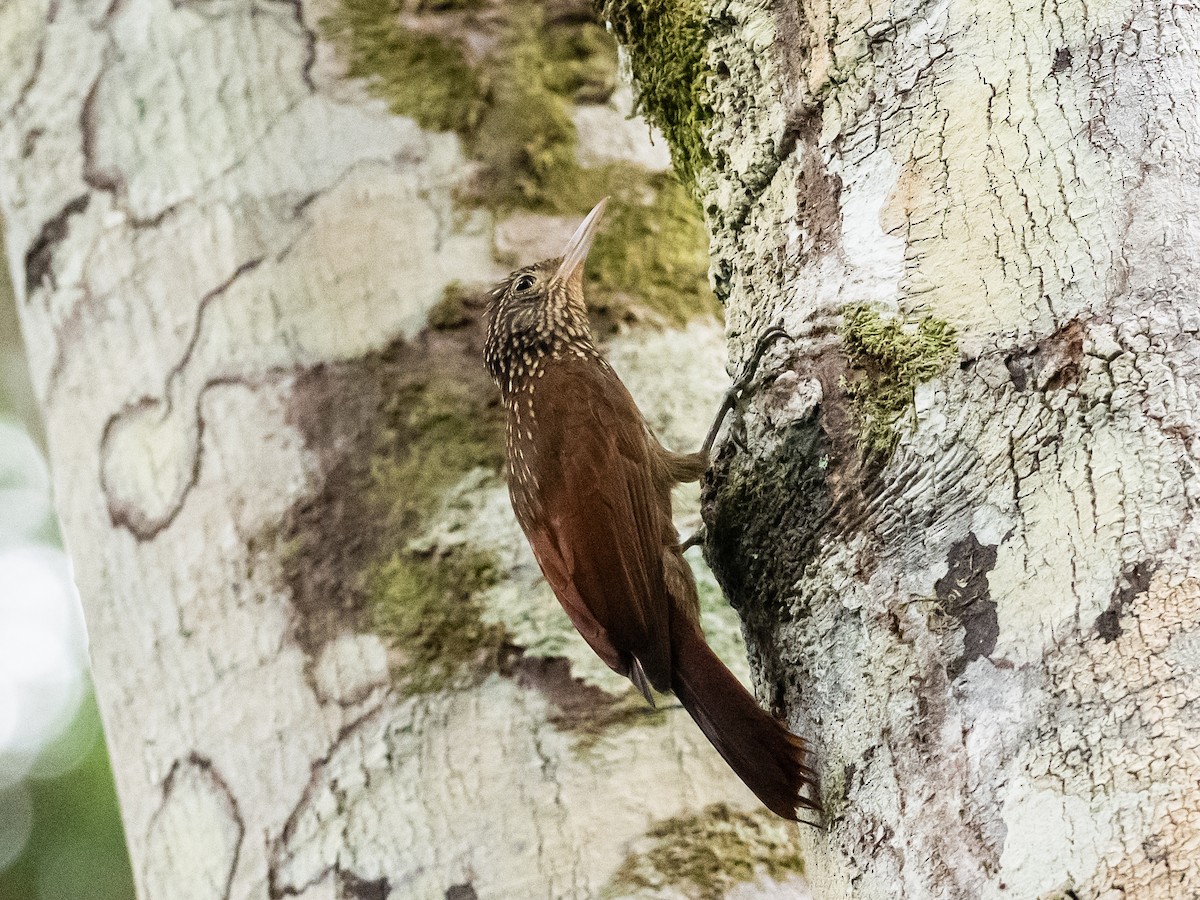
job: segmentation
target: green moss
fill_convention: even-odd
[[[578,103],[606,103],[617,87],[617,61],[615,41],[599,23],[573,21],[554,24],[539,30],[540,46],[543,59],[542,74],[547,88],[558,95]]]
[[[363,499],[379,527],[386,554],[369,562],[364,572],[369,627],[381,634],[400,655],[397,678],[406,691],[416,693],[475,683],[480,675],[495,671],[508,641],[503,626],[483,623],[477,594],[496,583],[495,563],[486,553],[456,552],[435,557],[407,545],[437,510],[448,489],[479,466],[498,472],[503,454],[503,422],[498,410],[486,405],[472,385],[442,375],[392,391],[381,411],[382,424],[368,472]]]
[[[534,4],[517,4],[508,9],[504,37],[485,65],[489,87],[479,124],[466,135],[467,147],[482,169],[474,202],[499,210],[522,208],[562,214],[585,212],[603,194],[608,178],[604,171],[582,169],[577,162],[577,135],[569,110],[572,102],[605,102],[616,86],[616,44],[597,24],[574,20],[546,23],[543,11]]]
[[[396,671],[399,684],[407,693],[423,693],[473,685],[486,674],[497,670],[511,647],[505,630],[499,625],[483,623],[478,593],[495,583],[498,577],[494,560],[485,553],[462,553],[437,559],[401,550],[367,573],[368,623],[401,656]]]
[[[441,331],[452,330],[466,325],[469,320],[465,303],[468,295],[461,283],[457,281],[453,281],[445,287],[441,298],[429,311],[427,319],[430,328]]]
[[[803,865],[796,842],[788,825],[764,812],[754,814],[735,811],[723,803],[707,806],[699,815],[668,819],[646,832],[651,844],[645,851],[631,853],[615,875],[609,893],[642,895],[669,885],[687,888],[687,896],[702,900],[719,900],[734,886],[765,876],[781,881],[789,875],[803,873]]]
[[[669,706],[673,701],[669,696],[656,700],[656,706],[650,707],[641,694],[633,688],[603,704],[599,704],[589,710],[585,717],[551,716],[551,723],[570,731],[577,737],[573,748],[576,753],[585,754],[596,748],[602,738],[610,738],[626,729],[652,727],[664,724],[668,721]]]
[[[502,415],[480,383],[452,374],[460,359],[433,353],[422,361],[402,357],[370,362],[378,382],[378,405],[374,410],[364,460],[325,505],[320,521],[341,517],[343,534],[324,534],[316,546],[345,570],[342,603],[355,598],[362,611],[360,626],[383,636],[396,656],[395,681],[408,693],[442,690],[475,684],[483,674],[495,671],[511,648],[503,625],[484,623],[478,595],[496,582],[496,564],[488,554],[459,550],[434,554],[412,545],[439,509],[451,487],[476,468],[499,471],[504,445]],[[428,372],[421,380],[396,380],[397,374],[414,369]],[[310,558],[319,573],[335,567]]]
[[[491,84],[482,118],[467,140],[471,155],[483,164],[478,201],[494,208],[552,208],[563,199],[553,188],[556,174],[577,167],[575,159],[576,133],[563,98],[552,87],[564,83],[562,76],[554,78],[548,64],[541,32],[541,13],[533,7],[522,5],[513,10],[505,36],[491,66]]]
[[[582,168],[576,158],[577,135],[568,113],[567,100],[610,93],[615,82],[615,45],[597,26],[573,24],[543,27],[541,12],[521,5],[510,16],[508,37],[497,55],[487,109],[469,141],[484,170],[480,201],[501,210],[517,207],[562,215],[584,215],[601,197],[610,196],[610,208],[589,259],[589,301],[598,311],[622,314],[642,308],[671,323],[681,323],[699,314],[720,314],[720,308],[708,285],[707,234],[699,207],[675,177],[649,173],[628,163]]]
[[[627,307],[641,304],[671,323],[683,323],[699,314],[720,315],[720,307],[708,284],[708,236],[699,208],[677,180],[668,176],[649,176],[629,171],[621,188],[614,187],[613,202],[588,259],[589,301],[602,306],[607,302]],[[630,190],[629,185],[645,187],[650,195],[648,200]]]
[[[471,156],[483,165],[475,202],[497,209],[525,208],[554,213],[587,212],[608,179],[602,171],[581,169],[576,159],[577,135],[570,114],[569,102],[603,102],[611,94],[616,82],[616,47],[611,37],[593,23],[545,23],[542,11],[533,5],[521,4],[510,9],[505,36],[487,64],[490,87],[479,125],[466,136]]]
[[[618,41],[628,49],[632,73],[638,89],[638,111],[662,130],[671,147],[673,162],[682,182],[690,188],[694,187],[699,173],[710,164],[711,158],[705,143],[705,132],[712,119],[707,83],[710,73],[707,57],[708,28],[703,0],[596,0],[596,6],[601,16],[611,23]]]
[[[609,197],[609,205],[587,262],[587,291],[589,308],[611,318],[644,318],[645,314],[669,324],[681,324],[701,315],[721,317],[723,311],[708,283],[708,236],[700,208],[672,174],[650,173],[631,164],[616,163],[584,169],[574,164],[548,171],[540,184],[541,211],[567,216],[584,215],[601,197]]]
[[[344,363],[315,367],[299,377],[290,414],[309,447],[324,464],[321,490],[292,507],[273,540],[298,614],[293,635],[314,661],[326,643],[348,630],[373,630],[384,637],[394,653],[396,682],[409,692],[437,690],[477,681],[480,675],[495,671],[509,645],[503,626],[483,622],[478,595],[495,584],[496,567],[491,557],[458,546],[436,549],[419,545],[452,489],[471,473],[498,476],[504,448],[502,410],[476,355],[482,325],[473,319],[451,334],[428,333],[420,342],[397,342],[386,350]],[[478,304],[466,303],[468,318],[476,314]]]
[[[382,412],[383,424],[370,468],[368,496],[387,533],[399,540],[432,514],[448,489],[468,472],[481,466],[498,472],[503,462],[503,421],[500,408],[487,406],[477,393],[474,385],[443,375],[396,389],[386,400]]]
[[[569,103],[606,101],[616,83],[616,43],[599,25],[568,18],[547,22],[543,8],[523,2],[505,8],[500,42],[475,72],[467,67],[458,48],[443,38],[402,28],[395,0],[340,0],[337,11],[325,20],[326,30],[349,57],[350,74],[371,79],[372,89],[389,100],[394,111],[415,117],[426,127],[458,130],[480,171],[466,200],[501,212],[518,208],[561,215],[582,215],[604,195],[612,198],[608,215],[589,260],[589,297],[600,311],[636,314],[639,307],[666,321],[679,324],[698,314],[719,314],[720,308],[708,285],[707,235],[699,208],[678,181],[622,163],[584,169],[577,161],[577,138]],[[671,44],[694,32],[695,11],[669,11],[667,6],[652,4],[636,12],[631,4],[620,19],[629,29],[648,28],[640,39],[647,49]],[[432,328],[455,328],[461,323],[460,302],[448,294],[429,317]],[[648,114],[666,101],[666,86],[644,81],[641,98]],[[674,78],[699,78],[699,58],[665,65]],[[673,114],[654,119],[671,135],[679,131]],[[699,150],[676,151],[676,161],[693,158]],[[701,43],[690,41],[687,45],[698,54]]]
[[[348,63],[348,75],[367,79],[371,92],[387,101],[392,112],[413,118],[424,128],[435,130],[465,130],[475,121],[479,108],[479,85],[460,48],[450,40],[435,34],[414,31],[401,25],[399,0],[339,0],[337,8],[320,22],[324,35],[340,48]]]
[[[466,63],[460,48],[445,36],[403,27],[397,0],[340,0],[335,11],[322,22],[326,34],[346,56],[349,76],[367,78],[373,92],[387,100],[393,112],[414,117],[424,128],[458,131],[481,173],[467,200],[494,209],[530,208],[549,212],[575,212],[585,201],[580,199],[580,168],[576,161],[577,135],[567,106],[571,102],[604,102],[616,86],[616,44],[598,24],[570,18],[547,22],[544,10],[534,3],[517,3],[503,8],[498,45],[474,69]],[[429,9],[461,8],[477,4],[436,2]]]
[[[912,325],[881,318],[877,312],[867,307],[858,307],[846,311],[841,333],[848,360],[862,374],[847,384],[847,391],[859,422],[859,444],[864,453],[888,455],[894,450],[899,436],[896,426],[899,418],[912,405],[916,386],[936,376],[954,359],[956,351],[953,328],[944,322],[927,317]]]

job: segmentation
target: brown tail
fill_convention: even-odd
[[[709,647],[697,625],[689,623],[676,628],[673,637],[674,669],[672,687],[677,697],[710,741],[737,775],[768,808],[783,818],[797,820],[797,809],[820,810],[815,773],[806,763],[809,754],[805,740],[789,732],[784,725],[761,708],[752,696]]]

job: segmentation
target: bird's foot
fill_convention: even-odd
[[[700,545],[704,542],[706,535],[705,527],[702,524],[699,529],[680,544],[680,553],[685,552],[692,547]]]
[[[753,352],[738,377],[727,392],[716,417],[707,435],[701,451],[707,458],[728,413],[735,409],[742,394],[752,383],[758,367],[767,350],[778,340],[789,335],[781,326],[772,326],[761,335]]]
[[[739,377],[732,386],[730,392],[737,394],[744,390],[752,381],[762,358],[776,341],[789,336],[782,326],[774,325],[767,329],[760,337],[751,356],[744,367]]]

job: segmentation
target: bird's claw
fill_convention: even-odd
[[[753,379],[759,364],[766,353],[777,340],[789,336],[787,331],[780,325],[773,325],[763,332],[756,343],[754,350],[744,367],[742,372],[731,388],[732,392],[739,393],[749,386]]]
[[[778,340],[784,337],[789,337],[788,332],[780,325],[772,325],[759,338],[752,353],[739,376],[730,387],[702,448],[702,452],[707,456],[710,452],[726,416],[731,411],[736,408],[741,395],[752,382],[763,357],[771,346]],[[746,448],[739,443],[743,450]]]
[[[705,527],[702,524],[699,529],[680,544],[680,553],[685,552],[692,547],[700,545],[704,542],[706,535]]]

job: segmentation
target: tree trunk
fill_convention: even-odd
[[[1200,11],[1194,3],[808,3],[616,1],[605,4],[644,84],[643,106],[700,165],[716,278],[737,362],[766,327],[781,322],[791,334],[764,362],[739,443],[726,442],[705,489],[709,563],[744,621],[761,698],[772,700],[818,748],[830,828],[803,832],[813,896],[872,898],[1186,898],[1200,893],[1200,574],[1197,542],[1200,288]],[[699,58],[706,75],[668,87],[652,73],[693,71]],[[673,39],[653,41],[645,25],[669,14]]]
[[[498,404],[482,368],[480,319],[485,288],[513,265],[556,254],[588,206],[609,192],[611,229],[595,248],[589,290],[611,356],[662,437],[682,450],[697,445],[725,385],[722,328],[705,285],[705,234],[697,207],[666,173],[666,146],[625,116],[630,95],[615,85],[616,47],[579,4],[282,0],[32,0],[0,6],[0,207],[35,386],[46,418],[59,510],[88,615],[92,660],[141,898],[406,898],[797,895],[796,833],[763,813],[678,706],[649,711],[588,652],[545,587],[512,517],[498,468]],[[735,619],[699,563],[709,635],[731,662],[744,657]]]

